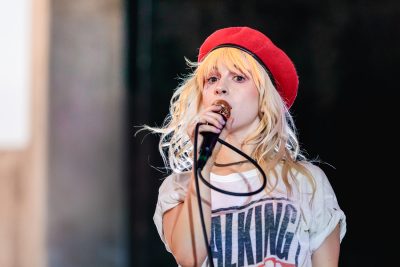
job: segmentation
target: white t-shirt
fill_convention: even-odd
[[[308,163],[307,167],[315,178],[316,190],[312,200],[312,188],[304,175],[297,174],[298,185],[292,184],[292,195],[288,196],[283,181],[274,177],[268,177],[270,183],[278,182],[276,189],[267,195],[264,191],[252,196],[244,197],[230,196],[215,191],[211,193],[212,216],[210,245],[215,266],[274,266],[278,267],[311,266],[311,255],[334,229],[336,225],[340,222],[340,241],[344,237],[346,230],[346,218],[339,206],[334,192],[326,176],[322,170],[314,165]],[[161,185],[157,204],[153,220],[168,252],[171,252],[164,238],[162,223],[162,216],[168,210],[174,207],[184,200],[189,184],[191,172],[169,175]],[[225,190],[235,192],[245,192],[254,191],[261,186],[261,176],[256,168],[249,171],[222,176],[211,173],[210,180],[213,185]],[[282,169],[277,165],[276,171],[279,175]],[[207,259],[202,266],[208,266]]]

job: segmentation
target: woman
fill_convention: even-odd
[[[167,166],[172,169],[172,174],[166,178],[160,188],[154,220],[161,238],[180,266],[207,266],[209,259],[202,229],[200,212],[196,197],[195,174],[193,170],[193,141],[198,138],[198,150],[203,140],[202,134],[210,132],[249,155],[261,166],[268,178],[266,188],[253,196],[231,196],[212,190],[203,183],[199,185],[204,222],[214,266],[338,266],[340,243],[346,232],[345,215],[338,205],[335,194],[327,178],[322,170],[306,160],[301,153],[293,121],[289,110],[295,99],[298,87],[298,78],[294,65],[287,55],[266,36],[257,30],[246,27],[230,27],[215,31],[204,42],[200,48],[197,63],[187,62],[195,69],[175,91],[171,101],[170,113],[162,128],[145,127],[157,133],[161,133],[160,151]],[[227,147],[217,143],[201,172],[206,181],[221,189],[236,192],[248,192],[256,190],[262,183],[262,176],[252,163]],[[218,100],[226,101],[231,108],[229,119],[219,112],[224,107],[214,103]],[[201,134],[195,137],[196,124]]]

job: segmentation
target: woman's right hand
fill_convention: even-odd
[[[198,139],[197,146],[198,144],[197,150],[199,154],[200,147],[203,141],[203,137],[200,133],[207,132],[212,132],[220,135],[219,137],[224,140],[226,136],[232,122],[232,117],[226,121],[222,115],[218,113],[222,108],[220,105],[211,105],[203,110],[196,116],[194,118],[187,129],[187,133],[193,145],[194,145],[195,130],[197,123],[202,123],[199,127],[199,133]],[[215,147],[214,151],[219,149]],[[216,153],[212,153],[215,155]],[[219,144],[216,145],[219,146]]]

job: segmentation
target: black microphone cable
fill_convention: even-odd
[[[199,189],[199,177],[205,185],[214,190],[224,194],[235,196],[249,196],[254,195],[260,192],[265,188],[267,181],[267,177],[265,173],[256,161],[235,147],[217,137],[217,141],[249,160],[260,172],[263,177],[263,182],[260,188],[254,191],[250,192],[232,192],[224,190],[214,186],[204,179],[204,178],[201,174],[201,168],[198,168],[197,159],[197,147],[199,130],[199,126],[204,123],[197,123],[195,129],[194,143],[193,168],[195,171],[195,180],[196,192],[199,209],[203,234],[208,256],[208,259],[210,267],[214,267],[214,265],[211,248],[208,240],[207,231],[205,225],[204,217],[201,200],[201,197]]]

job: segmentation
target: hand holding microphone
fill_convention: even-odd
[[[206,164],[208,160],[211,156],[215,146],[218,138],[224,127],[230,117],[231,106],[226,101],[222,100],[218,100],[214,102],[212,106],[203,111],[203,112],[193,124],[189,131],[193,144],[194,136],[194,130],[198,122],[203,123],[199,128],[199,134],[200,132],[198,143],[202,145],[200,145],[198,159],[197,168],[201,170]]]

